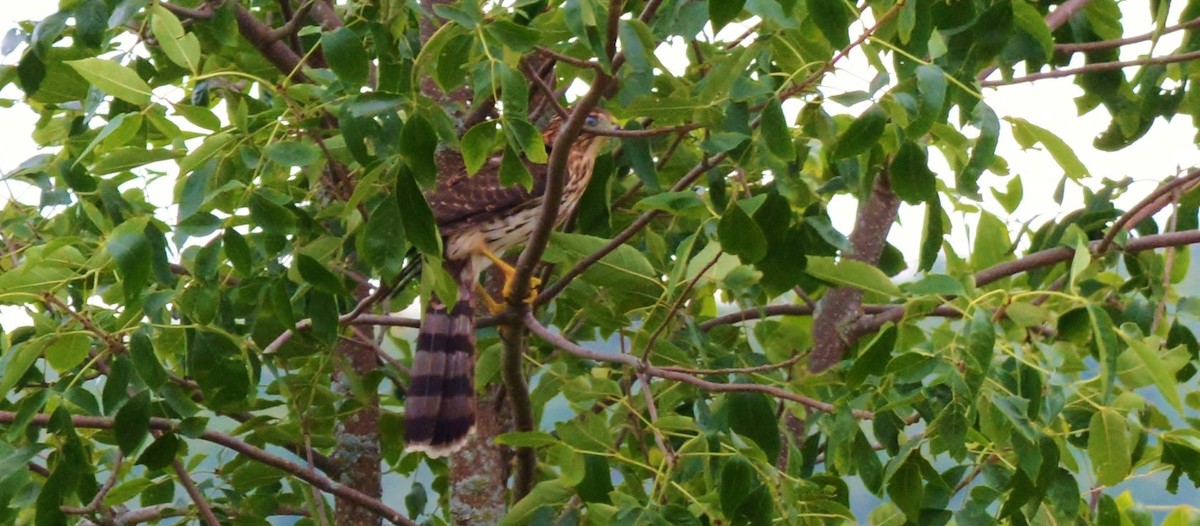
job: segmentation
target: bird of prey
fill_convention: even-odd
[[[479,273],[494,263],[506,277],[503,294],[509,296],[514,268],[498,257],[531,236],[540,215],[547,182],[547,165],[524,161],[533,178],[532,188],[502,185],[499,176],[499,159],[492,159],[473,176],[468,176],[465,165],[458,164],[450,173],[441,173],[434,190],[426,194],[444,242],[444,267],[458,282],[458,300],[450,310],[436,297],[430,298],[420,327],[406,404],[406,450],[423,451],[433,457],[446,455],[461,447],[474,428],[475,418],[474,382],[475,320],[473,300],[477,298],[491,309],[497,305],[478,284]],[[612,130],[618,128],[609,112],[596,108],[586,118],[586,127],[572,145],[568,156],[566,180],[555,227],[560,226],[576,207],[591,177],[595,160],[605,138],[587,130]],[[548,152],[563,122],[556,116],[541,133]]]

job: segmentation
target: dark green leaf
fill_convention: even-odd
[[[761,393],[739,392],[728,395],[728,400],[730,415],[730,428],[740,435],[754,441],[764,453],[768,459],[774,459],[778,457],[780,446],[780,437],[778,423],[773,405],[767,397]]]
[[[469,175],[474,175],[488,160],[494,152],[498,135],[495,121],[486,121],[473,127],[462,137],[461,144],[463,158]]]
[[[148,333],[148,329],[144,327],[131,333],[129,347],[131,356],[135,369],[144,382],[152,389],[156,389],[167,381],[167,374],[154,352],[153,345]]]
[[[345,82],[358,86],[366,83],[369,71],[369,58],[360,37],[353,31],[346,27],[342,27],[334,31],[322,34],[321,43],[325,56],[330,67],[339,78]]]
[[[140,297],[142,290],[148,283],[150,275],[151,255],[151,246],[144,232],[148,225],[146,218],[140,218],[135,220],[127,221],[116,227],[110,235],[106,244],[106,250],[113,258],[116,263],[118,274],[122,281],[125,297],[132,301]]]
[[[507,47],[519,53],[529,52],[537,45],[539,35],[537,31],[504,19],[493,20],[484,29]]]
[[[359,237],[359,252],[365,261],[380,271],[380,275],[388,280],[398,275],[403,267],[407,249],[405,238],[404,223],[394,196],[388,196],[377,204],[371,211],[367,222]]]
[[[272,201],[261,192],[256,192],[250,196],[249,209],[251,218],[256,226],[260,227],[265,232],[275,234],[289,234],[295,226],[296,218],[294,214],[286,208]]]
[[[829,156],[830,162],[854,156],[866,151],[876,144],[882,135],[885,127],[887,117],[883,109],[878,105],[874,105],[853,121],[842,135],[840,135],[833,146]]]
[[[727,517],[733,517],[737,510],[756,487],[761,485],[759,478],[752,465],[743,456],[731,456],[725,461],[720,473],[719,493],[721,508]]]
[[[807,4],[810,18],[821,32],[832,45],[838,48],[845,48],[849,43],[848,29],[851,19],[851,13],[846,3],[840,1],[807,0]]]
[[[911,142],[904,142],[892,161],[890,173],[893,191],[906,203],[914,205],[924,202],[931,202],[937,200],[936,176],[928,167],[928,159],[925,149]]]
[[[767,106],[763,109],[762,116],[761,133],[770,152],[782,161],[789,162],[795,158],[795,150],[790,129],[788,125],[778,98],[773,97],[768,100]]]
[[[404,232],[409,242],[420,251],[429,256],[440,258],[442,254],[441,237],[438,231],[432,210],[422,194],[412,173],[402,168],[397,175],[395,194],[396,200],[404,226]]]
[[[288,141],[274,143],[267,146],[264,151],[268,159],[283,166],[298,167],[310,166],[320,158],[320,152],[317,147],[306,142],[297,142]]]
[[[1123,415],[1107,407],[1103,407],[1094,413],[1089,424],[1088,455],[1091,459],[1094,473],[1099,483],[1110,487],[1123,481],[1130,472],[1131,462],[1128,423]]]
[[[154,471],[162,469],[170,465],[174,461],[182,443],[182,442],[175,433],[165,433],[156,439],[141,453],[137,459],[136,464],[145,466],[149,470]]]
[[[149,433],[151,401],[149,390],[142,390],[123,404],[116,414],[114,420],[114,430],[116,434],[118,444],[122,452],[129,455],[139,447]]]
[[[253,259],[248,245],[242,235],[232,228],[226,228],[222,236],[222,244],[226,255],[230,262],[238,273],[245,277],[250,276],[253,272],[252,263]]]
[[[301,277],[315,288],[332,295],[341,295],[346,293],[345,287],[341,280],[324,264],[310,256],[301,253],[296,255],[297,268]]]
[[[400,137],[400,151],[413,175],[422,187],[431,188],[434,184],[437,174],[434,155],[438,142],[434,129],[424,117],[419,114],[414,114],[406,122]]]
[[[734,204],[728,208],[718,224],[717,230],[722,249],[726,252],[738,256],[744,263],[752,263],[760,260],[767,255],[767,241],[761,229],[740,206]]]
[[[744,6],[746,0],[719,0],[708,2],[709,15],[714,31],[718,31],[728,23],[737,17],[741,12]]]
[[[501,162],[499,174],[500,183],[505,186],[509,186],[520,185],[528,190],[532,188],[533,184],[533,179],[531,174],[521,158],[511,146],[506,148]]]
[[[981,102],[975,106],[971,122],[979,131],[979,135],[972,150],[968,164],[959,171],[956,178],[956,182],[959,193],[973,199],[980,199],[978,179],[994,160],[996,148],[999,140],[1000,127],[999,120],[994,111],[987,105]]]

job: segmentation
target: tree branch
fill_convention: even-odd
[[[1117,234],[1126,229],[1127,225],[1136,225],[1146,218],[1152,216],[1173,201],[1177,190],[1186,186],[1183,192],[1189,191],[1196,181],[1200,179],[1200,169],[1192,169],[1188,174],[1182,177],[1175,177],[1160,186],[1123,214],[1109,229],[1105,236],[1096,247],[1095,254],[1106,254]]]
[[[1147,41],[1173,32],[1200,27],[1200,17],[1188,21],[1167,27],[1160,33],[1155,31],[1136,36],[1118,39],[1093,42],[1056,44],[1053,49],[1057,52],[1066,53],[1100,51],[1113,49],[1136,43]]]
[[[270,453],[233,436],[212,430],[205,430],[199,435],[200,439],[225,447],[256,461],[288,473],[328,493],[342,497],[370,510],[379,516],[393,523],[408,526],[416,526],[416,524],[379,500],[364,494],[355,489],[334,482],[316,470]],[[114,429],[114,418],[72,415],[72,424],[79,428],[102,429]],[[177,431],[175,422],[164,418],[152,417],[149,428],[164,431]],[[44,427],[49,423],[51,415],[42,413],[33,416],[28,425]],[[0,411],[0,424],[12,424],[16,419],[16,413],[8,411]]]
[[[706,332],[718,326],[732,324],[777,316],[805,316],[812,315],[815,309],[813,305],[783,304],[781,305],[771,305],[743,310],[719,316],[703,322],[699,326],[700,330]],[[939,306],[926,315],[929,316],[953,318],[961,317],[961,312],[948,306]],[[877,314],[886,312],[896,307],[896,305],[884,304],[870,304],[860,306],[863,314]]]
[[[844,285],[828,291],[815,308],[812,334],[814,342],[809,368],[813,373],[823,371],[840,360],[854,339],[852,335],[853,324],[860,317],[862,293],[861,289]],[[877,174],[868,200],[860,202],[855,225],[850,237],[848,250],[841,256],[845,259],[859,261],[874,265],[878,263],[886,243],[886,238],[899,210],[900,200],[891,189],[888,170],[886,166]]]
[[[583,359],[625,365],[650,376],[674,380],[689,384],[709,392],[761,392],[778,398],[792,401],[814,410],[831,413],[837,409],[834,405],[790,392],[776,387],[757,384],[719,383],[706,381],[692,375],[655,366],[641,360],[633,355],[598,352],[581,347],[542,325],[528,312],[524,317],[524,325],[534,334],[563,351]],[[869,411],[856,409],[852,411],[856,417],[862,419],[872,419],[874,415]]]
[[[220,522],[216,516],[212,508],[208,503],[190,476],[183,464],[179,459],[175,459],[172,463],[172,467],[189,497],[196,506],[200,516],[208,526],[220,526]]]
[[[1067,77],[1091,73],[1123,69],[1129,67],[1187,62],[1200,59],[1200,50],[1180,54],[1157,57],[1148,57],[1125,61],[1118,61],[1089,64],[1074,68],[1057,69],[1044,72],[1040,72],[1007,80],[1003,79],[979,82],[981,87],[997,87],[1030,82],[1046,79]]]

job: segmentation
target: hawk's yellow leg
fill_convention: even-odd
[[[505,281],[502,290],[502,296],[506,300],[511,296],[516,269],[514,267],[489,250],[485,249],[479,252],[491,261],[505,277]],[[505,310],[505,306],[493,298],[480,287],[481,298],[486,308],[494,314],[498,314]],[[530,289],[529,296],[524,299],[524,303],[531,304],[537,296],[537,288],[541,285],[541,280],[536,277],[530,277]]]

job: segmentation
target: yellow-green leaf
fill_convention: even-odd
[[[899,296],[901,293],[898,287],[879,269],[866,263],[854,260],[843,260],[835,262],[833,258],[809,256],[805,271],[814,277],[834,284],[854,287],[866,291],[880,294],[891,297]]]
[[[148,84],[131,69],[113,61],[96,58],[87,58],[67,62],[74,70],[86,80],[107,93],[127,102],[137,105],[149,104],[152,92]]]

